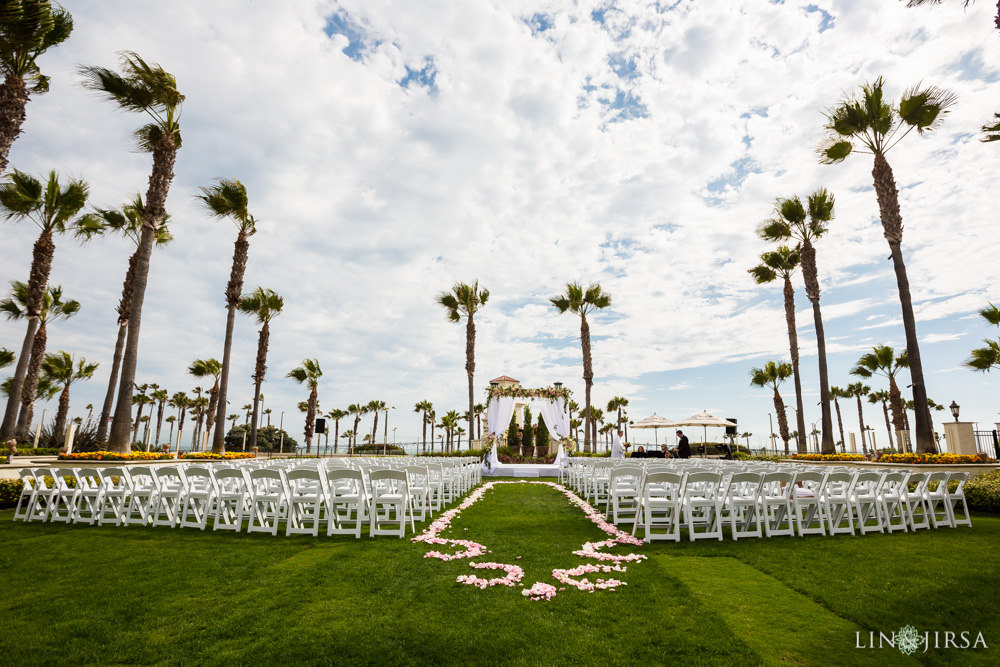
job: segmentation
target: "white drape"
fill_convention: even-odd
[[[565,402],[563,398],[555,399],[539,399],[535,401],[539,408],[539,412],[550,432],[556,435],[558,440],[569,436],[569,416],[565,406]]]
[[[499,436],[505,432],[513,416],[515,408],[515,399],[507,397],[495,397],[490,400],[488,410],[488,433]]]

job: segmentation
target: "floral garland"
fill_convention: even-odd
[[[526,398],[531,399],[538,398],[555,399],[562,398],[568,402],[571,393],[570,389],[564,387],[558,388],[554,387],[534,388],[526,388],[518,385],[504,387],[500,386],[492,386],[488,388],[488,398]]]
[[[440,533],[449,527],[453,519],[480,499],[497,484],[514,484],[521,483],[545,485],[560,491],[611,539],[598,542],[586,542],[574,555],[613,564],[609,565],[585,563],[571,569],[553,569],[552,575],[559,583],[592,593],[598,590],[613,590],[627,583],[615,578],[598,578],[593,581],[582,575],[626,572],[627,568],[622,563],[637,562],[646,559],[645,555],[632,553],[623,555],[612,554],[601,551],[619,544],[642,545],[643,541],[623,531],[606,521],[602,513],[567,488],[557,483],[537,481],[492,481],[477,489],[458,506],[442,513],[440,517],[432,522],[424,532],[411,539],[415,542],[464,548],[451,554],[436,550],[425,552],[424,557],[448,561],[477,557],[490,552],[485,546],[470,540],[454,540],[440,537]],[[498,585],[513,587],[519,585],[525,573],[520,566],[491,562],[470,562],[470,566],[476,569],[503,570],[507,576],[487,579],[472,575],[459,575],[455,581],[483,589]],[[531,600],[551,600],[561,588],[542,582],[535,582],[531,587],[521,592]]]

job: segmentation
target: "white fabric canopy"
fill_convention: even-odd
[[[507,397],[498,398],[496,397],[490,400],[488,408],[488,433],[492,435],[500,435],[506,430],[513,416],[515,408],[515,399]]]
[[[550,432],[555,434],[560,440],[569,436],[569,417],[568,412],[565,407],[565,403],[563,398],[540,400],[534,402],[538,404],[540,414]]]
[[[563,398],[551,399],[518,399],[507,397],[491,398],[489,404],[487,426],[489,434],[500,436],[505,432],[515,412],[515,406],[518,401],[529,405],[535,413],[540,414],[550,432],[555,434],[558,440],[569,436],[569,416]]]

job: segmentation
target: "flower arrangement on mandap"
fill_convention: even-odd
[[[571,393],[570,389],[563,387],[557,388],[553,386],[541,388],[527,388],[520,386],[509,386],[505,387],[497,386],[492,386],[487,389],[489,399],[498,398],[555,399],[562,398],[568,402]]]

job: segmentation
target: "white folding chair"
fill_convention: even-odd
[[[883,478],[883,473],[867,471],[857,474],[851,496],[851,509],[856,521],[857,528],[862,535],[872,532],[884,532],[882,512],[878,494]]]
[[[202,530],[206,529],[208,517],[212,514],[218,494],[217,486],[211,468],[207,466],[187,466],[184,471],[185,478],[187,485],[187,492],[183,499],[180,513],[179,526],[197,528]]]
[[[262,468],[250,471],[251,512],[247,532],[262,532],[277,535],[279,522],[286,516],[288,495],[284,470],[276,468]]]
[[[55,480],[53,476],[54,472],[48,468],[37,468],[32,470],[33,486],[28,505],[27,514],[24,521],[30,521],[36,520],[44,522],[48,519],[49,507],[52,501]]]
[[[733,474],[729,482],[724,502],[724,512],[728,514],[732,536],[735,541],[742,537],[762,537],[760,496],[762,484],[762,474],[754,472],[739,472]]]
[[[156,526],[163,526],[176,527],[179,522],[184,499],[187,495],[187,483],[184,470],[177,466],[159,466],[152,468],[157,480],[157,496],[151,514],[151,525]]]
[[[36,482],[36,477],[34,469],[26,468],[23,468],[18,471],[22,482],[22,488],[15,509],[13,520],[29,521],[31,516],[33,504],[38,490],[38,486]]]
[[[795,536],[795,530],[792,491],[795,487],[794,482],[795,474],[786,472],[770,472],[763,475],[760,491],[761,509],[764,521],[764,533],[766,537],[783,536]]]
[[[110,467],[100,469],[101,479],[101,488],[98,505],[97,524],[101,525],[112,522],[117,526],[122,525],[128,505],[132,486],[128,467]]]
[[[156,478],[149,466],[130,466],[129,473],[131,484],[131,490],[128,503],[122,520],[125,525],[145,525],[150,522],[156,505],[158,488]]]
[[[952,527],[952,520],[949,508],[950,504],[947,497],[947,490],[950,473],[946,471],[929,473],[924,498],[927,505],[931,524],[936,530],[941,523]]]
[[[851,501],[856,474],[843,470],[831,472],[827,476],[822,501],[830,535],[843,534],[855,535],[853,510]]]
[[[360,470],[347,469],[331,470],[327,475],[330,494],[327,535],[342,534],[353,534],[356,538],[360,538],[362,525],[369,519],[369,503],[363,474]]]
[[[611,519],[613,524],[628,523],[634,524],[638,515],[639,497],[641,491],[640,486],[644,470],[639,466],[625,465],[619,465],[611,469],[608,487],[608,494],[609,500],[605,519]]]
[[[73,523],[94,524],[97,520],[101,503],[102,481],[99,471],[94,468],[79,468],[77,472],[78,496],[76,501]]]
[[[288,491],[288,518],[286,524],[286,535],[299,534],[318,536],[324,509],[328,506],[328,502],[325,476],[321,476],[320,470],[309,468],[294,468],[284,473]]]
[[[242,529],[243,520],[250,512],[251,489],[248,468],[225,468],[214,471],[214,478],[216,482],[216,494],[215,511],[213,519],[213,531],[222,530],[234,530],[238,532]]]
[[[796,474],[794,487],[792,491],[793,508],[800,537],[809,534],[826,535],[824,511],[825,507],[822,497],[826,474],[818,472],[805,471]]]
[[[885,528],[890,533],[897,531],[908,531],[908,520],[904,502],[907,491],[907,481],[908,473],[891,472],[885,474],[878,493],[882,512],[882,517]]]
[[[915,531],[919,529],[929,529],[930,525],[928,504],[925,497],[927,489],[928,473],[911,473],[907,483],[907,488],[903,500],[909,526],[911,530]]]
[[[721,517],[726,490],[721,488],[723,476],[718,472],[698,471],[687,474],[684,490],[685,494],[683,499],[685,520],[689,533],[690,540],[714,538],[723,541]],[[702,525],[704,530],[697,530]]]
[[[429,473],[427,467],[422,465],[409,465],[404,468],[408,476],[408,480],[412,502],[412,507],[415,520],[422,521],[426,520],[427,515],[430,511],[430,490]]]
[[[49,497],[47,512],[49,522],[59,522],[70,523],[75,513],[78,496],[78,484],[75,470],[71,468],[59,468],[52,471],[53,482]]]
[[[656,472],[645,475],[639,501],[640,505],[632,531],[634,536],[641,516],[644,529],[644,540],[648,542],[660,540],[680,541],[680,525],[682,520],[684,489],[684,475],[673,472]]]
[[[408,515],[412,531],[415,531],[407,475],[405,471],[385,470],[372,470],[369,474],[371,489],[371,513],[370,536],[385,535],[395,535],[401,538],[405,535],[405,526]]]
[[[945,492],[948,505],[948,510],[950,514],[952,527],[956,527],[959,525],[967,525],[971,527],[971,520],[964,492],[964,487],[968,478],[968,472],[960,472],[958,473],[952,473],[948,481]],[[950,487],[952,482],[957,482],[956,490],[951,491]],[[961,514],[959,511],[959,504],[961,507]]]

